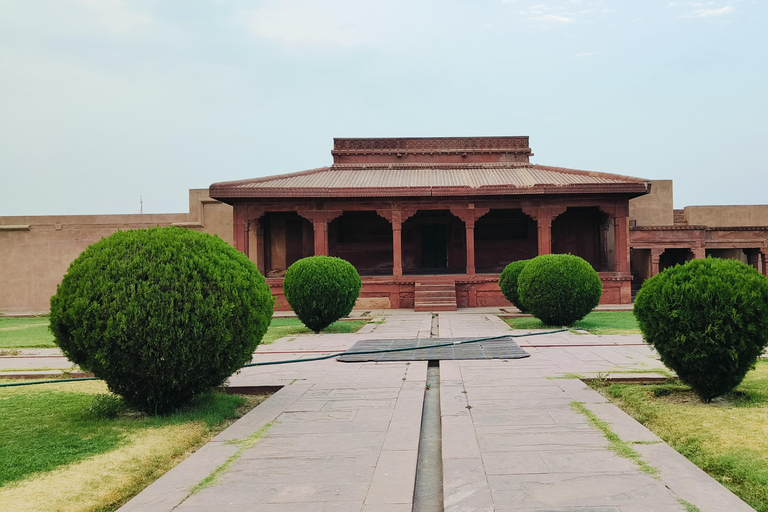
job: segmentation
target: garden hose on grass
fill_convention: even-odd
[[[494,336],[469,339],[467,340],[434,344],[416,347],[407,347],[362,351],[350,352],[346,351],[310,358],[253,363],[246,364],[242,368],[251,367],[316,361],[329,359],[345,355],[360,355],[384,353],[434,348],[493,340],[503,338],[519,338],[539,335],[552,334],[566,331],[568,329],[558,329],[558,330],[520,334],[506,334]],[[65,379],[41,381],[18,383],[0,384],[0,387],[10,387],[54,383],[75,382],[79,381],[100,380],[95,377],[89,377],[85,378]]]

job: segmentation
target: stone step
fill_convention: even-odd
[[[428,311],[454,311],[457,309],[455,283],[429,283],[431,284],[416,283],[414,297],[414,309],[421,312]]]

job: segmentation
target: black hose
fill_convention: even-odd
[[[317,361],[329,359],[345,355],[358,355],[384,353],[433,348],[479,342],[503,338],[515,338],[557,333],[566,331],[566,329],[559,329],[559,330],[521,334],[517,335],[513,334],[508,334],[470,339],[456,342],[450,342],[414,347],[393,348],[374,350],[350,352],[346,351],[310,358],[245,364],[242,368],[249,367]],[[10,387],[42,384],[97,380],[96,376],[87,378],[65,379],[41,381],[3,384],[0,384],[0,387]]]
[[[450,342],[414,347],[407,347],[384,349],[364,351],[349,352],[347,351],[311,358],[288,360],[246,364],[242,367],[249,367],[291,363],[300,362],[308,362],[329,359],[345,355],[360,355],[395,352],[424,349],[478,342],[510,337],[514,338],[556,333],[566,331],[566,329],[558,329],[560,330],[530,333],[518,335],[509,334],[470,339],[457,342]]]

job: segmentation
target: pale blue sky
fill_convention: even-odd
[[[717,0],[712,2],[467,0],[286,0],[240,1],[0,0],[0,215],[136,213],[143,195],[145,213],[186,212],[188,188],[205,188],[212,183],[302,170],[331,164],[332,137],[530,135],[535,163],[675,181],[675,207],[698,204],[768,204],[768,164],[763,154],[768,136],[768,6],[752,0]]]

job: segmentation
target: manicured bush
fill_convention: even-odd
[[[636,298],[634,312],[646,341],[657,350],[663,363],[672,370],[706,402],[731,390],[739,384],[768,344],[768,280],[751,267],[734,260],[707,258],[672,267],[645,281]]]
[[[249,362],[271,319],[274,300],[264,279],[247,257],[217,237],[181,228],[170,227],[118,232],[88,247],[70,266],[51,301],[50,327],[58,344],[70,360],[104,380],[111,391],[121,396],[128,405],[151,414],[166,413],[185,403],[194,396],[221,384],[242,365]]]
[[[296,261],[286,272],[283,284],[284,293],[288,303],[305,326],[315,332],[319,332],[337,320],[348,315],[351,311],[360,293],[362,282],[357,270],[348,262],[339,258],[324,256],[313,256]]]
[[[551,254],[538,256],[527,263],[518,276],[518,291],[521,301],[529,311],[547,325],[568,326],[587,315],[599,302],[602,292],[602,286],[599,276],[589,263],[579,257],[568,254]]]
[[[499,285],[505,298],[509,301],[523,313],[528,313],[527,309],[520,299],[518,291],[518,276],[529,260],[518,260],[507,265],[502,272],[499,279]]]

